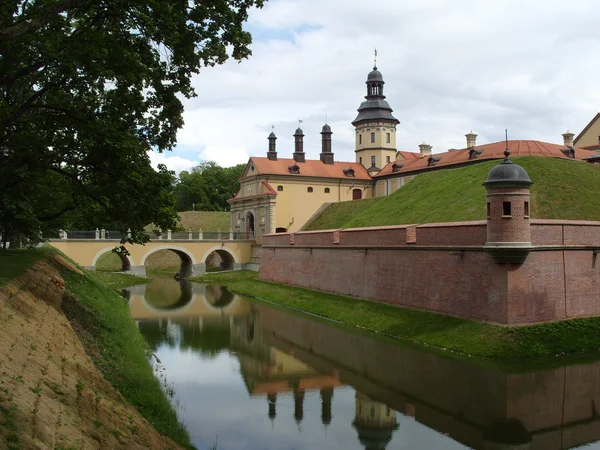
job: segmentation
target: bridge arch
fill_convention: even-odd
[[[234,251],[227,247],[222,245],[223,246],[216,246],[209,249],[205,252],[202,258],[201,262],[205,264],[207,260],[211,253],[215,252],[220,256],[223,262],[222,269],[227,270],[234,270],[234,264],[239,264],[239,259],[237,255]]]
[[[115,253],[120,259],[122,264],[121,271],[125,272],[130,270],[133,263],[133,259],[130,255],[129,257],[119,253]],[[113,251],[115,247],[108,247],[103,249],[96,253],[89,267],[93,267],[95,269],[97,263],[101,256],[105,254]]]
[[[157,246],[147,251],[142,257],[140,263],[141,266],[145,266],[147,258],[152,254],[158,251],[165,250],[169,250],[177,254],[181,261],[179,273],[182,278],[186,278],[192,275],[194,265],[196,264],[196,260],[194,256],[190,251],[185,248],[180,246],[168,245],[164,245],[160,246]]]

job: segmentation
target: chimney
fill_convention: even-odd
[[[420,156],[421,158],[432,155],[431,154],[432,146],[427,144],[424,141],[423,143],[419,145],[420,152]]]
[[[303,139],[304,135],[302,130],[298,127],[294,134],[295,142],[295,151],[293,154],[293,159],[297,162],[305,162],[305,154],[303,150]]]
[[[331,138],[332,132],[330,126],[326,123],[322,128],[321,134],[322,138],[322,151],[320,155],[321,161],[325,164],[334,164],[334,155],[331,149],[331,143],[332,145]]]
[[[465,135],[466,139],[466,147],[468,148],[472,148],[476,146],[476,139],[478,135],[471,130],[468,134]]]
[[[574,133],[573,133],[568,130],[566,130],[568,131],[562,134],[564,141],[564,146],[573,148],[574,142]]]
[[[271,132],[268,137],[269,145],[267,155],[268,160],[277,161],[276,140],[277,138],[273,131]]]

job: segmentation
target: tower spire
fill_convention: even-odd
[[[376,59],[377,61],[377,50],[375,46],[374,53],[374,65],[373,70],[377,70]]]

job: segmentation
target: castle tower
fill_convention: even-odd
[[[359,440],[366,450],[384,450],[393,437],[393,433],[398,427],[396,419],[396,411],[384,404],[373,400],[363,393],[356,391],[355,404],[355,419],[352,426],[357,430]]]
[[[507,145],[503,162],[491,169],[486,180],[483,184],[487,192],[487,239],[486,246],[496,262],[521,264],[525,259],[531,246],[530,227],[530,187],[533,183],[524,169],[509,159],[510,152]]]
[[[356,143],[355,147],[356,161],[362,164],[371,173],[376,173],[388,163],[395,161],[396,149],[396,125],[400,123],[392,114],[392,110],[387,102],[383,93],[384,81],[382,75],[375,65],[367,77],[367,96],[358,109],[358,114],[352,123],[356,131]]]

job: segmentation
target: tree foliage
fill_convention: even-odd
[[[203,67],[223,63],[230,55],[237,60],[249,57],[251,37],[243,28],[250,7],[262,7],[264,0],[0,0],[0,229],[4,236],[15,231],[32,238],[49,235],[57,229],[86,217],[96,217],[124,231],[131,227],[134,242],[144,241],[143,225],[152,222],[164,229],[174,228],[176,215],[170,190],[173,176],[162,166],[157,172],[150,167],[148,150],[169,151],[175,144],[177,131],[182,125],[182,99],[195,96],[190,78]]]
[[[204,162],[193,168],[190,172],[182,170],[174,187],[177,211],[195,210],[210,211],[229,211],[227,200],[235,195],[239,188],[239,181],[246,164],[241,164],[228,168],[224,168],[212,161]]]

